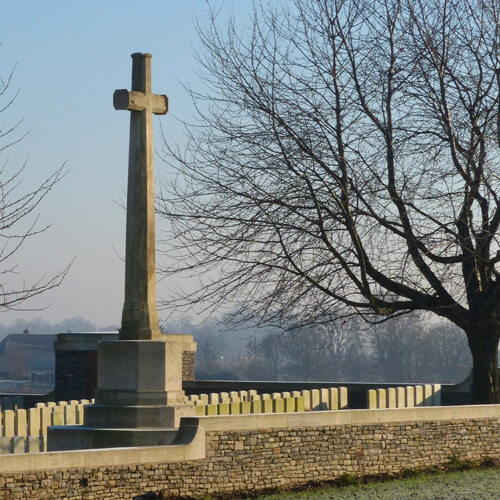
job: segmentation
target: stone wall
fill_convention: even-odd
[[[423,408],[392,410],[356,410],[302,413],[303,414],[192,418],[184,420],[177,445],[166,447],[55,453],[32,455],[7,456],[0,458],[0,490],[5,498],[129,498],[148,491],[162,492],[173,497],[252,491],[275,487],[296,487],[312,482],[330,480],[346,473],[358,476],[369,474],[396,473],[404,469],[446,464],[454,457],[463,460],[500,459],[500,405],[485,407]],[[191,444],[182,444],[187,435]],[[113,465],[99,462],[112,460]]]

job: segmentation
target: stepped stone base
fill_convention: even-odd
[[[179,426],[181,417],[194,416],[195,408],[184,404],[184,392],[182,388],[182,365],[183,353],[196,351],[196,346],[191,335],[164,335],[154,340],[112,340],[98,342],[98,386],[96,392],[96,404],[85,406],[83,426],[53,426],[48,428],[48,451],[57,451],[96,448],[164,445],[172,442]]]
[[[101,428],[82,426],[53,426],[48,428],[48,439],[47,441],[48,451],[64,451],[80,449],[89,449],[121,447],[154,446],[171,444],[177,435],[177,429],[169,428]]]
[[[48,431],[48,451],[60,451],[95,448],[146,446],[163,445],[170,444],[177,434],[181,417],[195,416],[195,408],[187,406],[108,406],[95,404],[85,406],[85,424],[81,426],[49,426]]]
[[[85,426],[90,427],[136,428],[150,427],[167,428],[178,428],[180,424],[180,418],[195,415],[195,408],[191,406],[111,406],[95,404],[96,405],[89,405],[85,407]]]

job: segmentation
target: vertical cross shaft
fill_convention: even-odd
[[[129,159],[127,205],[125,284],[125,296],[120,333],[120,340],[148,340],[157,338],[160,334],[156,304],[155,271],[155,222],[153,148],[152,113],[163,114],[167,113],[168,103],[166,96],[151,94],[151,54],[134,53],[132,69],[132,91],[116,90],[114,94],[114,109],[122,109],[131,111],[130,126]]]

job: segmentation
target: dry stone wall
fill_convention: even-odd
[[[345,414],[348,418],[348,412],[324,412],[290,416],[279,425],[278,415],[242,417],[206,417],[198,419],[204,430],[205,449],[202,459],[171,462],[134,463],[130,464],[65,468],[63,463],[55,470],[35,470],[0,474],[0,498],[73,498],[77,499],[128,498],[151,491],[163,493],[174,498],[225,493],[256,491],[278,486],[284,488],[301,486],[311,482],[331,480],[346,473],[358,476],[370,474],[396,473],[402,470],[446,464],[454,457],[464,460],[500,459],[500,418],[497,411],[495,417],[410,420],[332,425],[313,425],[313,421],[324,421],[328,413]],[[260,423],[253,428],[224,430],[224,426],[234,425],[234,419],[239,419],[239,426],[245,427],[245,422]],[[409,415],[408,410],[374,410],[382,421],[386,412],[402,412],[400,416]],[[275,426],[265,427],[266,422]]]

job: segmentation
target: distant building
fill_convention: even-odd
[[[0,343],[0,379],[7,379],[12,382],[17,380],[34,387],[49,387],[54,384],[55,376],[55,358],[54,345],[57,335],[37,334],[30,334],[26,328],[22,334],[8,334]]]

